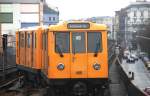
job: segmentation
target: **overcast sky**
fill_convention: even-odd
[[[46,0],[47,3],[54,6],[58,7],[58,8],[60,12],[60,19],[63,20],[73,19],[84,18],[96,16],[113,16],[115,15],[115,11],[120,10],[120,9],[125,7],[131,3],[132,2],[137,1],[135,0]]]

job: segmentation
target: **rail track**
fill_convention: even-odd
[[[27,82],[25,83],[24,81],[23,83],[24,75],[19,75],[21,76],[15,75],[17,76],[7,78],[5,81],[0,81],[0,96],[44,96],[45,91],[46,92],[44,88],[37,88],[33,87],[31,83]]]

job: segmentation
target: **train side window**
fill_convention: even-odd
[[[37,39],[36,41],[37,37],[36,32],[35,35],[34,42],[35,40],[34,44],[34,48],[36,48],[36,43]]]
[[[23,32],[20,37],[21,37],[20,45],[23,49],[24,45],[25,42],[23,41],[25,41],[24,38],[25,40]]]
[[[25,32],[25,45],[23,46],[27,47],[27,32]]]
[[[20,49],[20,32],[18,32],[18,46]]]
[[[47,38],[47,33],[45,33],[45,50],[47,50],[47,43],[48,45],[47,41],[48,43]]]
[[[102,37],[100,32],[88,32],[88,52],[91,53],[98,52],[102,50]]]
[[[34,48],[34,32],[32,32],[32,48]]]
[[[29,49],[30,47],[30,43],[31,45],[30,40],[31,42],[30,37],[30,33],[28,33],[27,40],[27,45]]]
[[[43,33],[42,36],[42,48],[44,51],[45,47],[45,33]]]

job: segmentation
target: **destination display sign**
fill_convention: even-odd
[[[69,28],[67,29],[89,29],[90,28],[90,24],[88,23],[68,23],[67,27]]]

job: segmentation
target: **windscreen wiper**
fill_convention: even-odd
[[[73,43],[73,53],[75,56],[76,51],[75,44],[75,40]]]
[[[100,45],[99,47],[100,43],[100,39],[98,38],[96,45],[95,52],[94,53],[94,57],[98,57],[97,56],[99,49]]]
[[[63,54],[61,49],[59,45],[57,44],[56,43],[56,47],[61,58],[62,56],[63,58]]]

